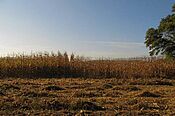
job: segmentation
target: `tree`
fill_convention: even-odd
[[[172,12],[175,12],[175,3],[172,7]]]
[[[162,54],[163,55],[167,58],[175,58],[175,3],[172,8],[172,14],[167,16],[167,17],[161,19],[159,26],[156,28],[149,28],[146,33],[145,41],[146,47],[150,48],[149,49],[149,52],[151,56],[156,55]]]

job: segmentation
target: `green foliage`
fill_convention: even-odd
[[[150,56],[157,55],[161,54],[166,56],[166,58],[174,58],[175,56],[175,14],[171,14],[166,17],[161,19],[159,26],[156,28],[149,28],[146,33],[145,41],[146,47],[150,48],[149,49]],[[175,10],[175,3],[172,8],[172,12],[174,12]]]
[[[172,12],[175,12],[175,4],[173,4],[172,8]]]

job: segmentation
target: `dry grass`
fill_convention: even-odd
[[[68,54],[64,53],[65,54],[57,53],[59,54],[49,53],[45,52],[45,53],[32,54],[27,56],[28,55],[14,55],[0,58],[0,76],[1,78],[6,77],[15,77],[34,78],[38,77],[42,78],[53,77],[59,78],[57,77],[70,77],[77,78],[75,77],[92,78],[115,78],[113,77],[120,78],[155,78],[153,77],[160,78],[174,78],[175,72],[175,61],[166,61],[161,59],[157,60],[148,58],[143,58],[139,60],[105,60],[101,59],[97,60],[90,60],[85,58],[79,57],[74,57],[73,53],[69,61]]]
[[[72,116],[77,115],[81,116],[86,115],[100,115],[104,116],[108,115],[110,116],[121,115],[125,116],[126,115],[175,115],[175,81],[167,79],[159,80],[161,79],[134,79],[118,79],[114,78],[106,79],[92,79],[68,78],[54,79],[56,78],[48,79],[32,79],[12,78],[0,79],[0,115],[63,115],[67,115]],[[156,82],[162,82],[159,84]]]
[[[87,115],[94,116],[103,115],[101,116],[134,115],[146,115],[150,116],[155,115],[175,115],[175,61],[166,61],[162,59],[157,60],[145,58],[138,60],[91,60],[84,58],[71,56],[69,61],[68,55],[59,53],[58,54],[50,53],[52,54],[46,53],[33,54],[29,56],[21,55],[15,55],[8,57],[4,57],[0,58],[0,115],[53,115],[82,116]]]

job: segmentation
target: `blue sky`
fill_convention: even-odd
[[[29,53],[32,51],[53,51],[55,52],[59,50],[62,52],[66,51],[69,53],[73,53],[86,56],[97,57],[110,57],[114,58],[123,57],[129,57],[144,56],[148,55],[148,51],[145,47],[144,43],[144,39],[146,30],[150,27],[155,27],[160,23],[160,19],[171,13],[171,7],[175,0],[0,0],[0,54],[4,55],[8,53],[19,53],[24,52]]]

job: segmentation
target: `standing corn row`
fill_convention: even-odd
[[[174,78],[175,72],[175,61],[166,61],[162,59],[152,59],[145,58],[137,60],[133,59],[123,60],[105,60],[101,59],[97,60],[90,60],[83,57],[78,57],[80,56],[75,57],[73,53],[70,57],[70,61],[67,53],[61,54],[59,51],[57,54],[45,52],[43,53],[33,53],[30,55],[19,54],[17,55],[13,54],[12,56],[2,57],[0,59],[0,77],[29,77],[27,78],[34,77],[73,77],[96,78],[109,78],[113,77],[120,78],[132,78],[130,77],[139,78],[150,78],[154,77],[161,78]]]

